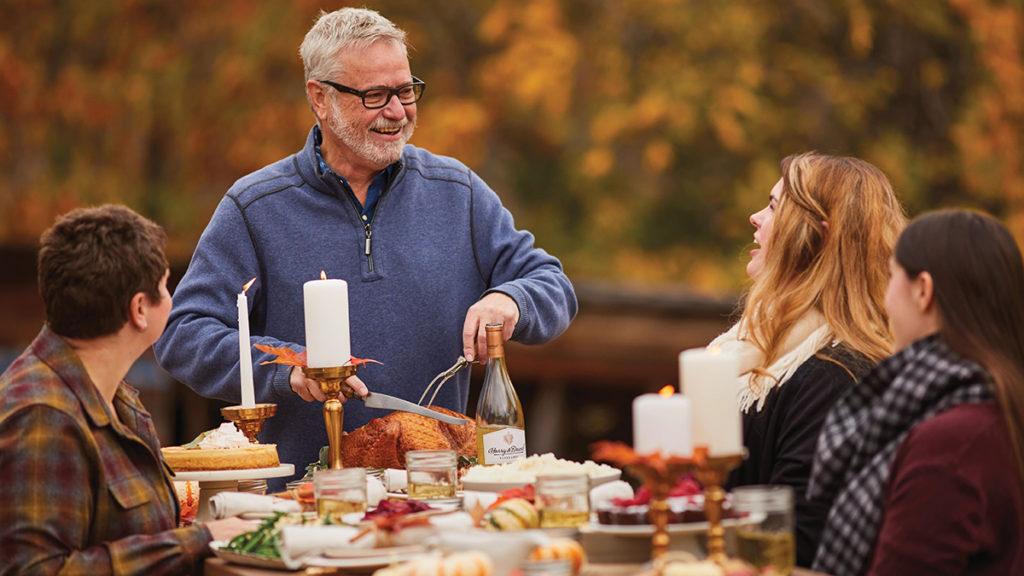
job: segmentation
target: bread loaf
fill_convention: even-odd
[[[345,435],[342,441],[342,461],[346,467],[387,468],[405,468],[405,453],[411,450],[450,449],[466,457],[475,456],[475,422],[464,415],[438,406],[429,406],[430,409],[444,414],[469,420],[466,425],[453,425],[412,413],[396,411],[383,417],[372,420],[365,425]]]

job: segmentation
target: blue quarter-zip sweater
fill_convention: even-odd
[[[535,246],[532,234],[515,228],[513,219],[494,192],[474,173],[458,161],[408,145],[369,222],[361,221],[359,202],[333,178],[321,176],[317,167],[312,130],[302,151],[239,179],[222,199],[201,238],[186,273],[174,293],[174,306],[166,331],[155,347],[158,362],[173,376],[204,396],[240,403],[236,297],[247,280],[258,278],[249,292],[251,342],[300,349],[305,340],[302,284],[325,273],[348,282],[353,356],[383,361],[359,371],[369,389],[417,401],[430,378],[451,365],[462,352],[461,332],[467,309],[487,292],[496,291],[512,296],[521,311],[512,339],[529,344],[546,342],[564,332],[578,309],[574,291],[558,260]],[[277,415],[266,422],[261,441],[277,444],[282,461],[295,464],[297,473],[315,459],[326,438],[320,403],[305,403],[289,387],[290,366],[258,364],[269,356],[253,349],[256,401],[278,403]],[[435,403],[465,413],[470,377],[466,370],[446,384]],[[386,413],[355,401],[346,403],[344,427],[348,431]]]

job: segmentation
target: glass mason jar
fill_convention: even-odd
[[[585,474],[558,474],[556,475],[541,475],[537,477],[536,488],[536,502],[540,517],[540,524],[542,528],[553,528],[576,527],[587,523],[590,517],[589,498],[589,477]]]
[[[330,518],[332,522],[341,522],[341,516],[350,513],[365,512],[367,505],[367,487],[366,472],[364,468],[346,468],[341,470],[335,469],[319,470],[315,472],[313,481],[318,518]]]
[[[732,508],[741,517],[746,516],[750,522],[737,528],[737,556],[761,570],[771,568],[775,573],[785,575],[791,573],[795,565],[795,549],[793,495],[793,487],[781,485],[756,485],[735,488],[732,493]]]
[[[425,500],[450,499],[456,498],[457,476],[457,453],[452,450],[414,450],[406,453],[407,491],[409,499]]]

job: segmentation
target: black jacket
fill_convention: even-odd
[[[792,486],[794,490],[797,566],[810,567],[832,501],[808,501],[805,494],[814,456],[818,436],[828,411],[839,397],[872,367],[866,358],[841,345],[824,348],[799,367],[790,379],[769,393],[761,410],[756,411],[756,405],[743,415],[743,435],[748,457],[729,477],[728,488],[758,484],[780,484]],[[831,360],[825,360],[822,356],[841,362],[842,366]]]

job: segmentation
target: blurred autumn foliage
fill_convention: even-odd
[[[385,1],[367,3],[409,31],[413,72],[428,82],[414,143],[459,158],[483,175],[542,246],[564,259],[571,277],[654,283],[685,283],[706,291],[735,290],[751,233],[747,218],[765,202],[782,156],[807,149],[865,157],[886,171],[910,212],[946,205],[972,205],[1000,214],[1024,239],[1024,9],[1020,0],[491,0]],[[299,149],[313,119],[304,99],[298,45],[318,11],[340,5],[314,1],[260,2],[241,0],[47,2],[4,0],[0,32],[0,243],[32,243],[57,214],[79,205],[118,200],[132,206],[168,227],[174,256],[187,259],[220,196],[237,177]]]

